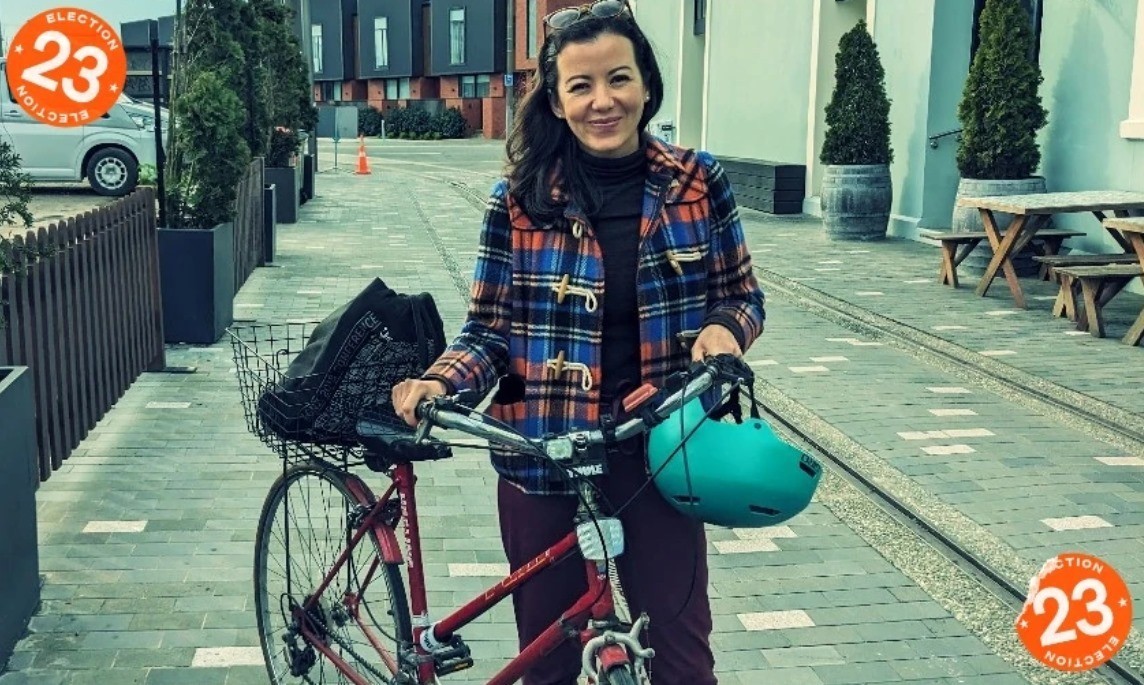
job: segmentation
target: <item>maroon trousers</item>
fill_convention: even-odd
[[[621,583],[633,620],[645,611],[650,618],[649,642],[657,655],[648,663],[653,685],[715,685],[714,661],[709,642],[712,625],[707,587],[706,541],[702,524],[677,513],[650,484],[621,514],[625,535],[625,551],[616,561]],[[513,571],[571,532],[578,502],[575,496],[539,496],[526,494],[502,479],[498,487],[498,507],[504,548]],[[537,575],[512,595],[520,645],[524,648],[587,591],[583,559],[577,554]],[[574,685],[581,670],[579,641],[568,640],[525,676],[523,685]],[[609,461],[610,472],[601,483],[602,492],[616,508],[625,504],[647,479],[643,458],[634,456],[616,456]]]

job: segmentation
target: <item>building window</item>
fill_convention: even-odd
[[[312,24],[311,29],[311,45],[313,68],[313,73],[322,73],[323,69],[323,46],[322,25],[318,24]]]
[[[374,24],[375,68],[380,69],[388,68],[388,26],[387,17],[374,17]]]
[[[335,85],[333,82],[323,81],[318,84],[320,95],[320,100],[324,102],[330,102],[334,100]]]
[[[479,98],[488,97],[490,93],[490,77],[487,73],[480,75],[469,75],[460,77],[461,98]]]
[[[694,10],[693,35],[705,35],[707,0],[693,0]]]
[[[399,85],[399,79],[384,79],[385,91],[385,99],[390,100],[394,100],[398,99]]]
[[[526,56],[530,59],[535,59],[538,54],[538,15],[537,0],[527,0],[527,49]]]
[[[465,8],[454,8],[450,10],[449,18],[450,36],[450,64],[455,65],[463,64],[465,61]]]
[[[398,83],[398,97],[402,99],[407,99],[411,98],[410,87],[410,78],[401,78]]]

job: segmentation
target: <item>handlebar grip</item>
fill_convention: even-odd
[[[433,397],[420,401],[415,408],[415,418],[419,421],[423,420],[431,411],[435,403]]]

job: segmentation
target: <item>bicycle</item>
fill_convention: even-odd
[[[264,389],[281,380],[285,363],[303,347],[310,329],[307,324],[254,325],[230,330],[248,427],[283,457],[283,473],[270,488],[259,519],[255,558],[255,603],[261,643],[271,682],[428,685],[473,665],[473,656],[458,632],[542,571],[579,551],[585,562],[588,589],[560,618],[490,679],[487,685],[509,685],[566,638],[581,640],[583,673],[598,685],[635,685],[648,682],[646,663],[655,653],[641,642],[649,617],[642,615],[629,625],[617,617],[607,562],[623,553],[623,530],[619,518],[604,516],[590,477],[606,474],[608,446],[641,434],[720,381],[737,388],[744,378],[727,370],[743,368],[718,358],[693,365],[671,392],[643,386],[623,401],[629,419],[603,428],[530,439],[472,409],[459,397],[438,397],[421,403],[416,432],[394,418],[367,416],[358,423],[358,438],[349,445],[313,444],[279,437],[257,406]],[[553,461],[575,480],[580,501],[572,533],[444,618],[430,622],[416,503],[414,463],[450,457],[450,446],[429,435],[433,426],[457,430],[503,448]],[[353,469],[362,466],[387,476],[392,481],[379,499]],[[404,556],[396,531],[403,522]],[[410,588],[407,596],[403,568]]]

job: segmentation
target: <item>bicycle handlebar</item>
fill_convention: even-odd
[[[639,435],[651,428],[641,415],[616,426],[613,436],[606,436],[601,429],[579,430],[539,439],[529,439],[512,431],[455,410],[455,399],[438,397],[425,400],[417,406],[416,414],[421,423],[418,429],[418,437],[426,435],[431,425],[458,430],[516,451],[528,453],[540,452],[557,461],[570,461],[576,452],[592,445],[601,445],[613,440],[617,442]],[[720,355],[693,364],[686,374],[689,379],[685,386],[669,394],[651,411],[660,422],[687,402],[711,388],[720,377],[726,377],[729,357],[737,371],[745,367],[741,361],[729,355]]]

